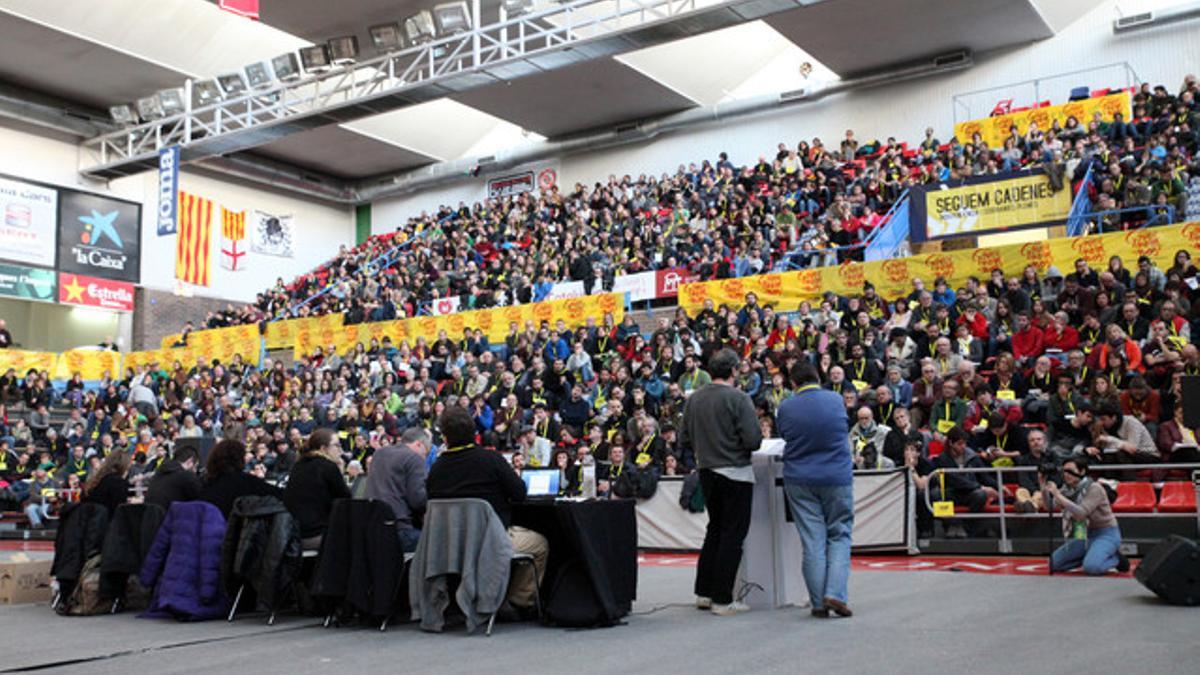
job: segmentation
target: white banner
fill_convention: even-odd
[[[294,237],[294,218],[290,215],[279,216],[255,210],[253,214],[253,220],[251,224],[251,250],[256,253],[285,257],[293,257]]]
[[[550,293],[544,300],[552,300],[581,297],[586,295],[585,289],[583,281],[573,281],[554,284]]]
[[[617,293],[629,293],[629,301],[640,301],[654,299],[656,295],[656,272],[652,271],[614,277],[612,292]]]
[[[432,301],[431,310],[432,314],[436,316],[455,314],[459,311],[460,303],[460,296],[451,296],[443,298],[436,298]]]
[[[0,177],[0,258],[47,267],[55,267],[57,227],[58,193],[53,189]]]

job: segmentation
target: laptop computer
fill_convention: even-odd
[[[527,488],[527,499],[554,499],[558,496],[561,476],[559,469],[531,469],[527,468],[522,471],[521,476]]]

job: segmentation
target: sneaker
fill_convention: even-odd
[[[726,604],[713,604],[710,610],[714,615],[723,616],[730,616],[747,612],[750,610],[750,607],[744,603],[737,601]]]
[[[695,602],[695,607],[700,610],[708,610],[712,608],[713,604],[711,598],[706,597],[702,596],[697,596]]]
[[[1121,573],[1125,573],[1129,572],[1131,565],[1128,557],[1123,554],[1118,553],[1118,562],[1116,567],[1117,571]]]

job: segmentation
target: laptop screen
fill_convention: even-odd
[[[560,485],[560,471],[556,469],[524,469],[521,475],[527,489],[527,496],[531,497],[548,496],[557,496]]]

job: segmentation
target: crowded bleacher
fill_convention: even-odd
[[[61,504],[93,494],[115,451],[128,455],[130,494],[139,495],[181,437],[243,438],[245,471],[272,484],[285,484],[312,432],[323,427],[335,431],[345,478],[359,495],[370,478],[372,455],[414,427],[430,430],[434,449],[443,445],[436,419],[448,405],[471,411],[480,443],[501,453],[514,466],[559,468],[562,495],[579,494],[584,460],[598,462],[600,496],[648,498],[660,476],[684,476],[696,467],[678,432],[687,395],[708,382],[707,359],[724,346],[745,357],[736,383],[754,399],[766,437],[773,436],[773,412],[790,394],[789,368],[804,359],[818,366],[823,386],[844,396],[859,468],[910,466],[922,477],[938,466],[1013,466],[1084,453],[1097,462],[1198,462],[1195,431],[1182,424],[1179,376],[1200,373],[1196,267],[1185,249],[1163,270],[1144,257],[1129,267],[1116,255],[1105,269],[1093,269],[1081,258],[1072,270],[1002,269],[952,289],[945,279],[915,279],[904,297],[881,297],[868,282],[858,294],[825,296],[797,307],[769,306],[748,293],[743,304],[619,321],[598,317],[585,326],[515,325],[503,344],[490,344],[482,332],[415,343],[372,342],[345,353],[319,351],[290,363],[268,357],[259,368],[242,362],[146,365],[95,383],[51,381],[47,372],[7,372],[0,376],[0,498],[35,528],[50,525]],[[862,258],[859,246],[905,189],[915,184],[1039,167],[1077,184],[1090,169],[1103,177],[1086,186],[1094,231],[1140,227],[1149,216],[1128,209],[1169,205],[1182,220],[1196,153],[1196,79],[1189,76],[1176,96],[1145,84],[1135,93],[1133,120],[1076,120],[1008,138],[1002,147],[939,140],[931,128],[919,143],[857,139],[850,131],[836,148],[804,140],[739,168],[725,154],[659,177],[610,177],[593,185],[439,209],[339,255],[318,269],[261,293],[257,303],[195,319],[189,330],[339,312],[349,324],[419,315],[436,296],[460,295],[463,310],[541,301],[555,281],[583,281],[589,294],[611,288],[615,275],[685,266],[696,279],[718,279]],[[1003,487],[982,474],[948,490],[956,503],[981,511]],[[1007,495],[1020,509],[1039,508],[1036,484]],[[968,443],[965,458],[941,451],[962,436]],[[922,509],[922,533],[933,533],[933,522]]]

